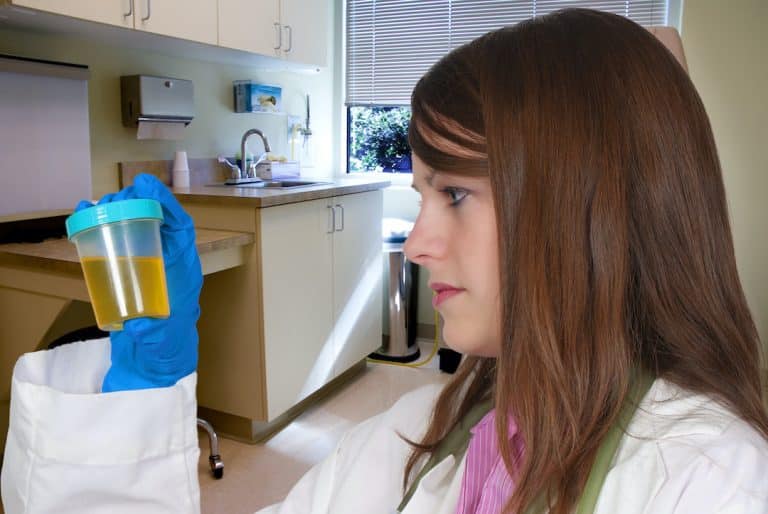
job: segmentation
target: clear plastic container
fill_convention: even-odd
[[[122,330],[124,321],[132,318],[143,317],[167,318],[170,313],[160,234],[160,226],[163,219],[161,206],[157,201],[148,199],[129,199],[102,204],[76,212],[66,219],[67,235],[76,245],[97,323],[102,330],[111,331]]]

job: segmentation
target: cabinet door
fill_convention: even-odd
[[[70,0],[66,1],[58,0],[14,0],[10,3],[16,5],[92,21],[131,28],[133,28],[132,0]]]
[[[222,46],[267,55],[279,56],[280,35],[279,14],[279,0],[218,0],[218,44]]]
[[[336,377],[380,347],[382,335],[382,286],[381,227],[383,196],[381,191],[371,191],[363,193],[334,197],[337,221],[333,247],[334,304],[334,337],[338,355],[335,367]]]
[[[215,45],[218,39],[217,34],[218,29],[217,22],[217,0],[197,0],[193,2],[186,0],[134,0],[135,10],[135,29]]]
[[[282,25],[282,43],[281,47],[282,55],[288,60],[321,66],[327,66],[327,47],[328,28],[331,22],[330,15],[330,3],[326,0],[282,0],[281,5],[280,17]]]
[[[333,366],[336,354],[332,336],[332,236],[330,222],[331,213],[326,199],[322,199],[261,209],[261,239],[265,361],[268,420],[272,420],[329,381],[333,376]]]

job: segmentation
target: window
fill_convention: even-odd
[[[410,151],[407,140],[407,133],[410,116],[410,108],[406,106],[371,106],[348,106],[348,131],[350,135],[348,143],[348,172],[376,171],[393,172],[411,172]]]
[[[451,50],[489,31],[566,7],[581,7],[598,9],[625,16],[645,26],[667,24],[670,0],[381,0],[346,0],[346,69],[347,143],[347,171],[404,171],[409,162],[408,151],[402,149],[403,127],[407,129],[410,95],[415,84],[433,63]]]

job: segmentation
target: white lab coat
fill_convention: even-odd
[[[11,387],[10,419],[1,479],[3,504],[6,514],[159,514],[199,512],[198,459],[199,453],[196,423],[195,374],[187,376],[171,387],[140,391],[129,391],[100,394],[101,384],[110,363],[109,339],[101,339],[82,343],[73,343],[51,350],[26,354],[19,359],[14,369]]]
[[[14,370],[10,430],[2,477],[2,492],[6,514],[69,513],[199,513],[194,375],[184,378],[176,386],[165,389],[98,394],[100,382],[108,364],[108,345],[103,340],[71,345],[22,357]],[[700,514],[713,513],[746,514],[768,513],[768,444],[753,429],[708,398],[690,394],[663,380],[656,380],[628,429],[634,437],[624,437],[597,503],[597,514]],[[389,410],[366,421],[347,433],[331,455],[301,478],[283,503],[263,509],[260,514],[392,514],[400,501],[402,472],[409,449],[397,433],[416,439],[423,433],[439,386],[427,386],[404,396]],[[425,476],[404,514],[454,514],[465,464],[448,457]],[[259,486],[259,477],[253,477],[254,488]]]

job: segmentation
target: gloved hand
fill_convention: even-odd
[[[108,392],[170,386],[196,369],[198,357],[198,336],[196,325],[200,312],[199,296],[203,280],[200,261],[196,249],[193,222],[169,190],[152,175],[140,174],[135,177],[134,184],[116,193],[105,195],[98,203],[137,198],[152,199],[159,201],[162,207],[164,220],[160,228],[171,315],[167,319],[141,318],[127,320],[122,331],[110,332],[111,348],[111,365],[102,383],[102,392]],[[75,211],[92,206],[90,202],[80,201]]]

